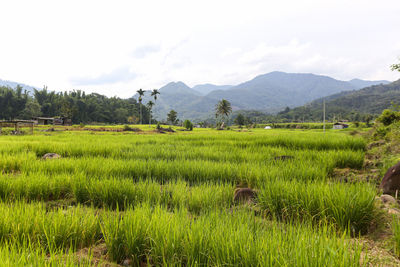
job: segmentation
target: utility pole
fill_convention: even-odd
[[[323,131],[325,134],[325,97],[323,100]]]

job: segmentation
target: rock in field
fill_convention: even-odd
[[[388,204],[395,204],[397,203],[396,199],[392,196],[390,195],[385,194],[381,195],[380,199],[383,203]]]
[[[399,162],[394,166],[388,169],[388,170],[385,174],[380,185],[380,188],[383,189],[383,193],[386,194],[391,194],[395,193],[396,189],[400,191],[400,162]]]
[[[234,198],[234,202],[250,202],[254,200],[256,196],[256,192],[253,190],[249,188],[237,188],[235,191]]]
[[[54,153],[45,153],[47,154],[43,155],[42,159],[46,160],[47,159],[57,159],[62,157],[58,154]]]

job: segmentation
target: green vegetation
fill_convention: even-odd
[[[178,121],[177,112],[175,110],[171,110],[167,115],[167,122],[168,122],[173,125],[176,125],[179,120]]]
[[[183,125],[187,130],[192,131],[193,129],[193,125],[191,121],[189,120],[185,120],[183,124]]]
[[[230,114],[232,111],[231,103],[225,99],[222,99],[222,100],[218,102],[215,108],[215,117],[218,118],[220,118],[222,122],[223,121],[228,118]]]
[[[369,263],[366,248],[351,239],[366,233],[375,219],[375,187],[366,182],[342,183],[332,178],[335,168],[362,169],[366,143],[363,138],[349,135],[340,131],[328,131],[324,135],[320,130],[298,131],[278,129],[253,129],[249,132],[223,131],[196,128],[191,132],[160,134],[148,130],[148,126],[134,126],[141,128],[141,132],[85,131],[81,129],[49,132],[36,131],[34,135],[18,136],[0,136],[0,257],[10,264],[30,253],[36,255],[20,263],[45,265],[41,263],[92,265],[91,256],[77,260],[77,251],[103,243],[107,250],[106,260],[121,264],[128,258],[133,266],[143,264],[180,266],[229,265],[258,266],[358,266]],[[254,204],[238,204],[233,201],[236,185],[248,186],[256,190],[257,196]],[[41,156],[50,152],[61,155],[61,159],[43,160]]]
[[[109,98],[105,96],[94,93],[87,95],[80,90],[76,91],[60,93],[50,92],[45,88],[42,90],[35,90],[33,97],[23,91],[19,86],[16,90],[6,87],[0,87],[0,119],[12,119],[16,118],[23,119],[32,119],[32,117],[39,116],[49,117],[60,116],[71,118],[73,123],[77,124],[82,123],[96,122],[101,123],[127,123],[130,117],[139,117],[139,108],[141,121],[149,121],[149,110],[132,98],[126,99],[122,99],[115,97]]]

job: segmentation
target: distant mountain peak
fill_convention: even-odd
[[[22,89],[27,91],[30,95],[33,95],[34,91],[34,89],[38,89],[38,88],[28,85],[22,83],[12,82],[14,81],[2,80],[0,78],[0,86],[4,86],[9,87],[15,89],[18,85],[22,87]]]
[[[379,84],[388,84],[392,82],[385,80],[372,81],[368,80],[363,80],[356,78],[349,81],[348,82],[354,86],[358,89],[359,89],[363,88],[368,87]]]
[[[168,90],[174,88],[172,89],[178,88],[191,89],[191,88],[181,81],[176,81],[178,82],[171,82],[160,88],[160,90]]]

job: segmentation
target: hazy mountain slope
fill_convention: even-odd
[[[372,81],[357,79],[353,79],[349,81],[348,82],[354,86],[358,89],[359,89],[375,85],[382,84],[387,84],[391,82],[389,81],[384,80]]]
[[[400,80],[399,80],[392,83],[376,85],[361,89],[349,92],[344,92],[325,97],[327,118],[338,117],[338,115],[354,112],[366,114],[380,114],[385,109],[390,107],[392,102],[396,104],[400,104]],[[298,118],[306,114],[306,116],[310,116],[314,119],[319,117],[321,119],[323,99],[317,99],[308,104],[293,109],[286,113],[282,112],[279,116],[283,117],[284,116],[292,118]]]
[[[211,92],[213,91],[220,90],[225,90],[229,89],[233,87],[232,85],[222,85],[204,84],[200,84],[202,85],[197,85],[192,88],[194,90],[202,94],[202,95],[206,95]]]
[[[202,117],[205,114],[207,114],[214,109],[216,102],[215,100],[209,99],[203,96],[198,92],[192,89],[182,82],[172,82],[159,89],[160,93],[158,96],[155,107],[153,109],[153,113],[156,119],[160,120],[165,119],[168,112],[172,109],[178,112],[178,117],[181,119]],[[150,91],[146,91],[143,103],[146,103],[151,100],[154,102],[154,98],[150,96]],[[133,97],[137,98],[137,94]]]
[[[299,74],[279,72],[273,72],[258,76],[251,80],[229,88],[212,85],[201,85],[191,88],[181,82],[176,82],[170,83],[160,89],[161,94],[158,99],[154,111],[156,119],[165,119],[168,112],[172,109],[176,110],[180,118],[187,118],[191,119],[212,116],[216,103],[222,99],[226,99],[231,102],[233,110],[258,110],[273,113],[281,110],[288,106],[293,107],[300,106],[322,97],[338,94],[344,95],[357,89],[363,81],[361,80],[352,80],[358,85],[354,85],[349,82],[337,80],[330,77],[311,74]],[[213,88],[219,88],[219,90],[212,91],[206,95],[201,94]],[[145,103],[151,99],[148,95],[144,100]]]
[[[219,99],[224,98],[232,102],[233,106],[242,109],[254,109],[272,111],[288,106],[292,107],[301,105],[320,97],[329,95],[343,91],[356,89],[355,87],[347,82],[336,80],[330,77],[311,74],[292,74],[280,72],[274,72],[258,76],[252,80],[238,85],[224,91],[215,91],[208,94],[207,97],[215,99]]]
[[[32,86],[27,85],[20,83],[5,80],[1,80],[0,78],[0,86],[5,86],[10,87],[15,89],[19,84],[23,89],[23,91],[25,90],[31,94],[29,95],[33,95],[34,89],[38,89]]]

